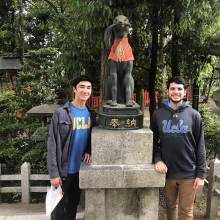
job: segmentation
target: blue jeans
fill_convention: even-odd
[[[196,190],[193,189],[193,186],[195,179],[168,179],[166,180],[165,189],[165,196],[167,208],[167,219],[170,220],[192,220],[193,218],[193,206],[195,198]]]
[[[77,174],[68,174],[68,176],[64,179],[62,181],[63,198],[61,200],[51,214],[51,220],[75,220],[77,211],[77,207],[79,203],[80,199],[81,190],[79,188],[79,173],[75,173]]]

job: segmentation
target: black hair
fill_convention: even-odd
[[[168,90],[171,83],[182,84],[184,87],[185,90],[187,87],[186,81],[181,77],[180,76],[176,76],[171,78],[167,81],[167,88]]]
[[[72,83],[72,87],[76,88],[77,84],[82,81],[87,81],[91,83],[92,84],[93,83],[91,79],[86,75],[81,75],[73,79]]]

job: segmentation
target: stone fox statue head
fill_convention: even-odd
[[[118,15],[120,16],[115,17],[113,24],[106,28],[104,36],[104,40],[106,48],[111,52],[108,55],[109,74],[108,81],[108,103],[112,106],[117,106],[117,104],[124,104],[129,107],[133,106],[132,97],[134,85],[134,81],[132,76],[133,62],[134,59],[132,49],[128,41],[128,36],[131,25],[127,17],[123,15]]]

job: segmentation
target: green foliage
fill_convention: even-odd
[[[28,110],[32,107],[44,103],[49,99],[54,102],[55,98],[55,92],[54,92],[56,82],[59,86],[59,82],[55,81],[58,80],[54,71],[53,64],[56,59],[57,53],[57,48],[46,47],[48,48],[42,48],[34,50],[30,50],[29,53],[31,58],[24,59],[23,71],[19,72],[18,76],[19,84],[17,88],[18,97],[18,101],[21,109]]]
[[[5,139],[6,138],[8,138],[8,142],[11,143],[12,139],[12,138],[17,132],[19,128],[19,121],[17,121],[16,116],[16,112],[18,109],[18,104],[16,100],[16,96],[14,92],[12,91],[8,92],[0,93],[0,119],[2,126],[0,126],[0,133],[1,141]]]
[[[103,40],[103,36],[104,30],[110,22],[109,19],[111,16],[111,12],[110,8],[106,5],[105,1],[90,1],[71,1],[68,8],[66,8],[65,13],[62,18],[65,19],[64,26],[62,26],[62,30],[58,25],[59,33],[58,40],[61,54],[60,59],[63,64],[63,68],[65,76],[68,80],[72,80],[76,76],[80,74],[85,73],[91,76],[95,82],[99,82],[100,62],[100,53],[101,43]]]
[[[45,172],[46,168],[46,144],[45,139],[41,144],[31,139],[32,135],[35,131],[40,125],[39,123],[28,118],[20,119],[16,117],[16,113],[20,110],[19,107],[18,98],[15,92],[12,91],[8,92],[4,92],[0,93],[0,119],[1,123],[0,132],[0,161],[5,165],[2,167],[7,169],[7,173],[20,173],[20,167],[25,160],[29,161],[34,168],[36,172]],[[33,158],[29,157],[33,154]]]
[[[25,28],[24,26],[25,31],[28,36],[28,49],[38,49],[42,47],[46,47],[50,45],[51,43],[51,39],[50,24],[49,19],[50,21],[50,11],[45,7],[41,3],[40,7],[35,7],[31,5],[27,8],[28,12],[25,17]]]
[[[32,142],[28,143],[33,145],[32,146],[31,150],[25,152],[21,158],[22,163],[25,162],[29,162],[31,165],[31,169],[32,173],[38,174],[47,173],[47,153],[46,142]]]
[[[17,77],[18,81],[15,92],[6,92],[0,93],[0,118],[1,122],[0,133],[0,161],[4,164],[3,168],[3,172],[10,173],[20,173],[20,167],[24,161],[30,162],[32,167],[32,171],[36,173],[46,173],[46,144],[45,139],[39,143],[32,136],[36,130],[42,125],[38,122],[27,117],[21,118],[16,117],[17,112],[25,113],[32,107],[44,103],[48,100],[55,102],[56,95],[55,93],[60,87],[64,80],[59,83],[60,78],[62,78],[57,70],[57,65],[56,61],[58,57],[58,49],[52,46],[51,34],[48,19],[50,14],[46,7],[45,9],[23,4],[23,7],[26,7],[26,14],[14,14],[15,20],[10,22],[14,28],[14,32],[18,27],[22,30],[26,40],[23,46],[28,55],[24,60],[22,68]],[[8,52],[14,52],[9,48],[4,48],[1,43],[0,51]],[[21,5],[18,0],[11,5],[18,10]],[[10,25],[6,19],[4,24],[1,28],[6,27],[7,32],[9,29],[4,25]],[[19,48],[21,47],[19,39],[15,48]],[[4,33],[0,28],[0,40]],[[46,6],[41,4],[38,6]]]
[[[42,142],[42,141],[46,142],[48,137],[48,127],[39,127],[39,129],[38,127],[32,136],[31,139],[36,142],[40,142],[38,141]]]
[[[202,105],[200,109],[201,115],[203,120],[203,124],[205,137],[205,141],[207,152],[207,157],[210,159],[217,157],[220,157],[220,122],[217,118],[217,116],[213,113],[211,113],[210,109],[206,106],[208,105]]]
[[[53,101],[55,100],[55,89],[60,84],[56,84],[57,76],[54,71],[53,64],[57,57],[57,48],[46,47],[48,48],[42,48],[29,51],[30,58],[25,59],[22,70],[18,76],[18,84],[15,92],[13,91],[0,93],[0,118],[2,125],[0,128],[0,161],[4,164],[7,169],[7,173],[19,173],[21,164],[26,161],[31,163],[32,172],[37,173],[45,173],[47,169],[46,162],[46,156],[47,152],[46,145],[47,132],[42,128],[40,134],[44,139],[40,141],[36,139],[36,130],[39,132],[41,124],[25,116],[22,120],[16,117],[16,113],[21,111],[25,113],[27,111],[32,107],[44,103],[49,99]]]
[[[219,71],[220,63],[220,59],[214,56],[211,56],[209,62],[204,65],[200,73],[200,75],[198,79],[199,86],[203,89],[200,90],[202,91],[201,95],[208,101],[208,98],[212,96],[213,92],[220,88],[219,84],[220,82]]]
[[[199,2],[191,1],[185,9],[182,15],[181,26],[182,32],[180,38],[180,45],[182,60],[182,64],[183,75],[185,75],[190,79],[197,82],[203,68],[210,60],[210,56],[207,52],[209,51],[210,43],[210,37],[212,37],[217,33],[219,29],[219,24],[218,26],[220,16],[219,12],[214,11],[211,6],[209,1],[204,0]],[[219,3],[218,5],[216,0],[212,2],[216,2],[216,7],[219,7]]]
[[[15,33],[14,14],[14,10],[13,1],[3,0],[1,0],[0,3],[0,53],[4,52],[14,52],[16,49],[16,37]]]

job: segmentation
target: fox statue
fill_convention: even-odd
[[[111,106],[116,106],[119,104],[124,104],[128,107],[132,107],[133,103],[132,98],[134,86],[134,81],[132,76],[133,62],[134,58],[133,54],[132,49],[128,41],[128,36],[131,25],[127,17],[123,15],[119,15],[114,18],[113,24],[106,28],[104,36],[104,40],[105,46],[109,52],[108,56],[109,74],[107,86],[108,86],[108,100],[107,104]]]

